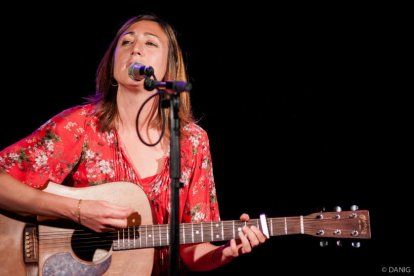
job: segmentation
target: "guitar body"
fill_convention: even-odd
[[[1,210],[0,211],[0,275],[26,275],[26,267],[23,258],[23,231],[25,224],[25,222],[18,220],[24,217],[19,217],[5,212]]]
[[[154,256],[154,248],[120,251],[112,251],[111,247],[105,248],[98,248],[90,260],[83,260],[72,247],[72,239],[76,231],[72,224],[65,221],[61,224],[61,220],[49,220],[39,225],[39,251],[38,261],[39,275],[49,276],[58,274],[65,275],[122,275],[127,272],[139,275],[151,275]],[[147,197],[143,191],[135,184],[124,182],[115,182],[101,185],[83,188],[72,188],[52,183],[44,190],[46,192],[79,199],[103,200],[123,205],[127,205],[137,211],[141,218],[140,225],[153,225],[151,208]],[[14,218],[0,214],[0,275],[26,275],[25,264],[23,260],[23,230],[25,223]],[[106,237],[97,235],[96,240],[100,241]],[[94,233],[90,231],[88,235]]]

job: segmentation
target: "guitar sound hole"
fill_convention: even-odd
[[[110,252],[112,246],[114,234],[112,233],[97,233],[87,229],[78,229],[73,232],[71,242],[71,246],[74,253],[78,258],[85,261],[94,262],[99,261],[105,258]]]

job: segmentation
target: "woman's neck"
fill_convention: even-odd
[[[124,89],[121,87],[119,87],[117,95],[117,103],[120,121],[118,126],[125,130],[136,130],[136,117],[138,112],[142,105],[142,104],[153,94],[147,91],[132,91]],[[154,98],[145,104],[142,110],[140,115],[140,119],[139,128],[141,129],[147,126],[148,122],[147,117],[150,113]]]

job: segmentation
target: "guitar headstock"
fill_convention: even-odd
[[[335,212],[320,212],[311,214],[304,217],[304,234],[310,235],[323,238],[337,238],[342,239],[346,238],[353,239],[370,239],[371,235],[369,211],[367,210],[363,210],[341,211],[339,210]]]

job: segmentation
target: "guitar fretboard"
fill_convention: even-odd
[[[237,221],[233,220],[229,221],[194,223],[184,223],[180,224],[180,244],[187,244],[205,242],[224,241],[239,237],[239,233],[245,225],[250,226],[255,226],[260,229],[263,230],[259,219],[252,219],[247,222]],[[170,228],[168,224],[161,224],[159,225],[144,225],[137,227],[130,227],[117,232],[117,236],[113,242],[113,250],[121,250],[165,246],[170,245]],[[303,217],[290,217],[288,218],[268,218],[267,221],[269,235],[273,236],[295,234],[303,233]]]

